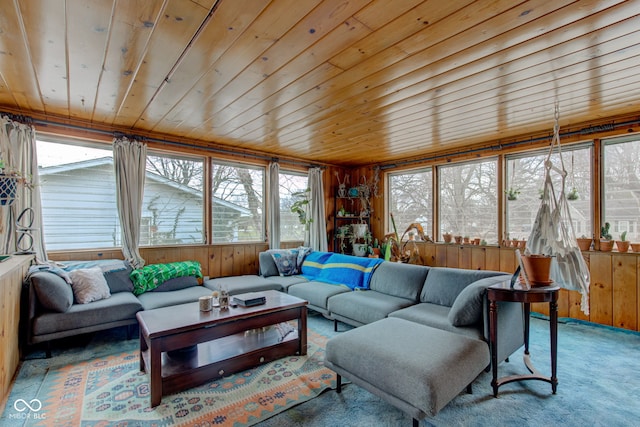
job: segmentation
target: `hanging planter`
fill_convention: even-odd
[[[521,192],[517,189],[513,188],[509,188],[508,190],[505,190],[505,193],[507,197],[507,200],[512,201],[517,200],[517,198],[520,193]]]
[[[20,177],[13,175],[0,174],[0,205],[7,206],[12,205],[15,200],[16,194],[17,184]]]
[[[578,190],[574,187],[573,186],[567,195],[567,200],[572,201],[578,200],[579,198]]]

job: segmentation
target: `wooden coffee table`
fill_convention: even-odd
[[[267,303],[252,307],[232,307],[227,310],[215,309],[209,312],[201,312],[197,302],[138,312],[137,317],[140,327],[140,369],[150,374],[151,408],[159,405],[163,396],[204,383],[212,379],[218,378],[290,355],[305,355],[307,351],[307,301],[281,292],[271,290],[262,292]],[[271,326],[296,319],[298,328],[282,337],[282,328]]]

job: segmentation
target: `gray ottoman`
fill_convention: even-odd
[[[338,392],[340,392],[340,376],[345,376],[353,382],[387,401],[412,417],[415,425],[428,415],[434,415],[463,390],[471,391],[471,383],[490,364],[490,354],[487,342],[397,318],[386,318],[348,331],[330,339],[326,346],[325,365],[338,374]]]

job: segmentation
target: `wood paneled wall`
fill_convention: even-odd
[[[191,260],[200,262],[203,274],[212,278],[251,274],[258,274],[258,254],[268,249],[268,243],[251,243],[249,244],[209,245],[142,248],[140,250],[141,255],[145,260],[146,264],[164,263]],[[57,261],[84,260],[113,259],[124,259],[120,249],[112,249],[108,250],[89,250],[62,252],[49,252],[49,259]],[[303,242],[288,242],[282,244],[282,248],[290,248],[300,246]]]
[[[589,321],[599,324],[640,331],[640,254],[630,253],[588,251],[583,253],[590,271],[591,280],[590,289],[590,314],[586,315],[580,310],[581,295],[578,291],[561,290],[558,304],[559,316]],[[512,273],[518,267],[514,249],[494,246],[478,246],[417,242],[424,265],[502,271]],[[548,315],[548,304],[534,304],[532,310]]]
[[[14,256],[0,264],[0,408],[4,408],[8,396],[8,392],[20,360],[19,333],[21,291],[23,280],[27,273],[33,256],[28,255]]]
[[[559,316],[573,318],[636,331],[640,331],[640,255],[635,253],[599,252],[583,252],[591,273],[590,300],[590,315],[584,315],[580,309],[581,295],[575,291],[561,290],[559,302]],[[269,248],[265,243],[204,246],[153,248],[144,248],[140,251],[148,264],[186,260],[197,260],[203,265],[203,275],[213,277],[223,277],[227,276],[258,273],[258,253]],[[416,242],[424,265],[501,271],[512,273],[517,265],[514,249],[495,246],[479,246]],[[111,251],[91,251],[52,253],[50,257],[57,260],[123,258],[119,250]],[[534,304],[533,310],[548,315],[548,306],[544,304]],[[302,242],[289,242],[286,247],[298,247]]]

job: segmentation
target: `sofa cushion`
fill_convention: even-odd
[[[332,317],[339,319],[356,326],[370,323],[385,318],[390,313],[411,305],[416,301],[370,290],[365,291],[346,292],[331,297],[328,301],[328,309]]]
[[[448,318],[450,307],[429,303],[419,303],[390,313],[388,317],[393,318],[399,318],[424,325],[443,330],[457,333],[477,339],[484,339],[484,331],[482,325],[463,326],[457,327],[452,325]]]
[[[259,253],[259,274],[264,277],[279,276],[278,270],[274,260],[270,253],[268,251],[264,251]]]
[[[72,306],[74,298],[73,291],[70,285],[61,277],[52,273],[43,271],[32,274],[30,278],[34,291],[40,304],[46,309],[57,312],[66,312]]]
[[[277,279],[285,279],[279,276],[266,278],[255,275],[241,275],[239,276],[234,276],[211,279],[204,282],[204,286],[211,291],[224,289],[231,295],[236,295],[241,293],[258,292],[268,290],[277,290],[281,292],[282,288]],[[292,278],[297,276],[286,276]]]
[[[203,286],[193,286],[188,288],[173,291],[157,292],[145,292],[137,297],[139,300],[144,310],[148,310],[152,309],[198,301],[201,296],[211,296],[212,292],[211,290]]]
[[[194,286],[198,286],[200,285],[197,278],[193,276],[184,276],[180,277],[174,278],[167,280],[151,291],[154,292],[165,292],[179,290]]]
[[[420,301],[442,305],[451,307],[459,293],[468,285],[478,280],[488,277],[505,274],[505,273],[486,270],[472,270],[442,267],[431,267],[420,296]]]
[[[113,271],[105,272],[104,275],[111,292],[111,293],[122,292],[133,292],[133,283],[129,276],[133,269],[129,263],[125,261],[125,269]]]
[[[75,300],[79,304],[84,304],[108,298],[112,295],[101,268],[97,267],[73,270],[68,273],[72,281],[71,288],[72,288]]]
[[[131,320],[135,321],[135,315],[142,307],[139,301],[132,293],[125,292],[113,293],[110,298],[92,302],[87,304],[75,304],[65,313],[55,313],[51,312],[42,314],[33,319],[33,335],[38,335],[58,333],[64,331],[74,330],[125,320]]]
[[[288,293],[299,298],[301,298],[308,301],[310,306],[320,309],[324,312],[328,312],[328,301],[332,296],[347,292],[351,292],[348,287],[316,281],[310,281],[308,282],[294,284],[288,288]]]
[[[390,262],[382,262],[377,268],[371,279],[370,286],[371,289],[382,293],[412,300],[417,301],[419,295],[429,271],[429,267],[409,264]]]
[[[484,299],[487,287],[509,280],[510,275],[500,275],[479,280],[465,287],[456,298],[448,314],[448,319],[453,326],[462,326],[471,325],[482,322],[483,318],[483,307]]]

